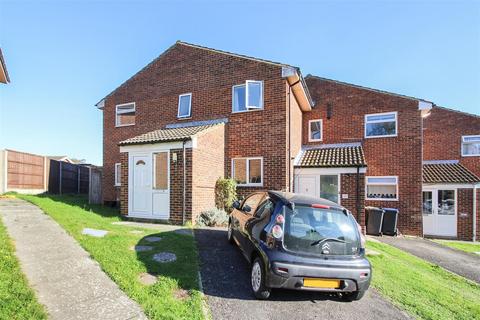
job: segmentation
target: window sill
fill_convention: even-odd
[[[308,142],[321,142],[324,140],[322,139],[309,139]]]
[[[263,184],[237,184],[237,187],[263,187]]]
[[[115,125],[116,128],[123,127],[133,126],[136,124],[126,124],[122,125]]]
[[[462,154],[462,157],[480,157],[480,154]]]
[[[121,187],[121,184],[114,184],[114,187]]]
[[[365,139],[369,139],[382,138],[394,138],[399,136],[396,134],[394,135],[390,135],[374,136],[365,136]]]
[[[257,109],[244,110],[240,111],[232,111],[232,114],[247,113],[249,112],[262,111],[264,110],[264,108],[261,108]]]
[[[366,201],[399,201],[398,199],[380,198],[365,198]]]
[[[177,120],[188,120],[192,119],[192,116],[187,116],[189,117],[177,117]]]

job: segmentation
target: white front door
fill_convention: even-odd
[[[170,197],[170,177],[169,173],[170,169],[169,162],[169,151],[161,151],[153,153],[153,181],[152,200],[153,204],[152,211],[153,218],[158,219],[162,219],[166,220],[169,219],[170,207],[169,209]]]
[[[300,193],[307,194],[316,197],[320,197],[334,202],[339,203],[340,185],[340,180],[338,174],[322,174],[320,175],[297,175],[296,181],[295,192]]]
[[[132,196],[129,200],[131,201],[131,214],[143,216],[151,215],[152,209],[152,201],[151,166],[150,156],[146,155],[133,155],[130,159],[130,168],[132,168]]]
[[[422,193],[423,201],[422,207],[423,221],[423,233],[426,235],[453,237],[457,237],[457,225],[456,194],[456,189],[442,189],[432,188],[430,189],[424,189]]]

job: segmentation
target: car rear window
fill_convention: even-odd
[[[289,207],[285,205],[285,224],[284,245],[285,249],[296,252],[303,253],[321,255],[354,255],[358,253],[360,248],[360,240],[358,236],[357,223],[351,215],[338,210],[314,208],[309,206],[295,206],[293,210]]]

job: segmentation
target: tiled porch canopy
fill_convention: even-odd
[[[428,162],[423,164],[423,182],[426,183],[476,183],[480,182],[480,178],[478,177],[458,162],[442,162],[437,163],[433,162],[429,163]]]
[[[361,145],[327,145],[316,148],[308,149],[304,150],[298,162],[295,166],[298,167],[366,167],[366,163],[363,149]]]

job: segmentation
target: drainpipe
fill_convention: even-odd
[[[357,215],[357,219],[361,224],[360,215],[360,184],[359,186],[360,178],[359,176],[360,172],[360,166],[357,166],[356,179],[356,207]]]
[[[182,146],[183,150],[183,193],[182,191],[183,196],[182,207],[182,222],[183,226],[185,224],[186,206],[185,201],[186,203],[186,150],[185,146],[186,140],[183,140]]]
[[[472,239],[474,243],[476,241],[477,223],[477,185],[474,185],[473,192],[473,237]]]

